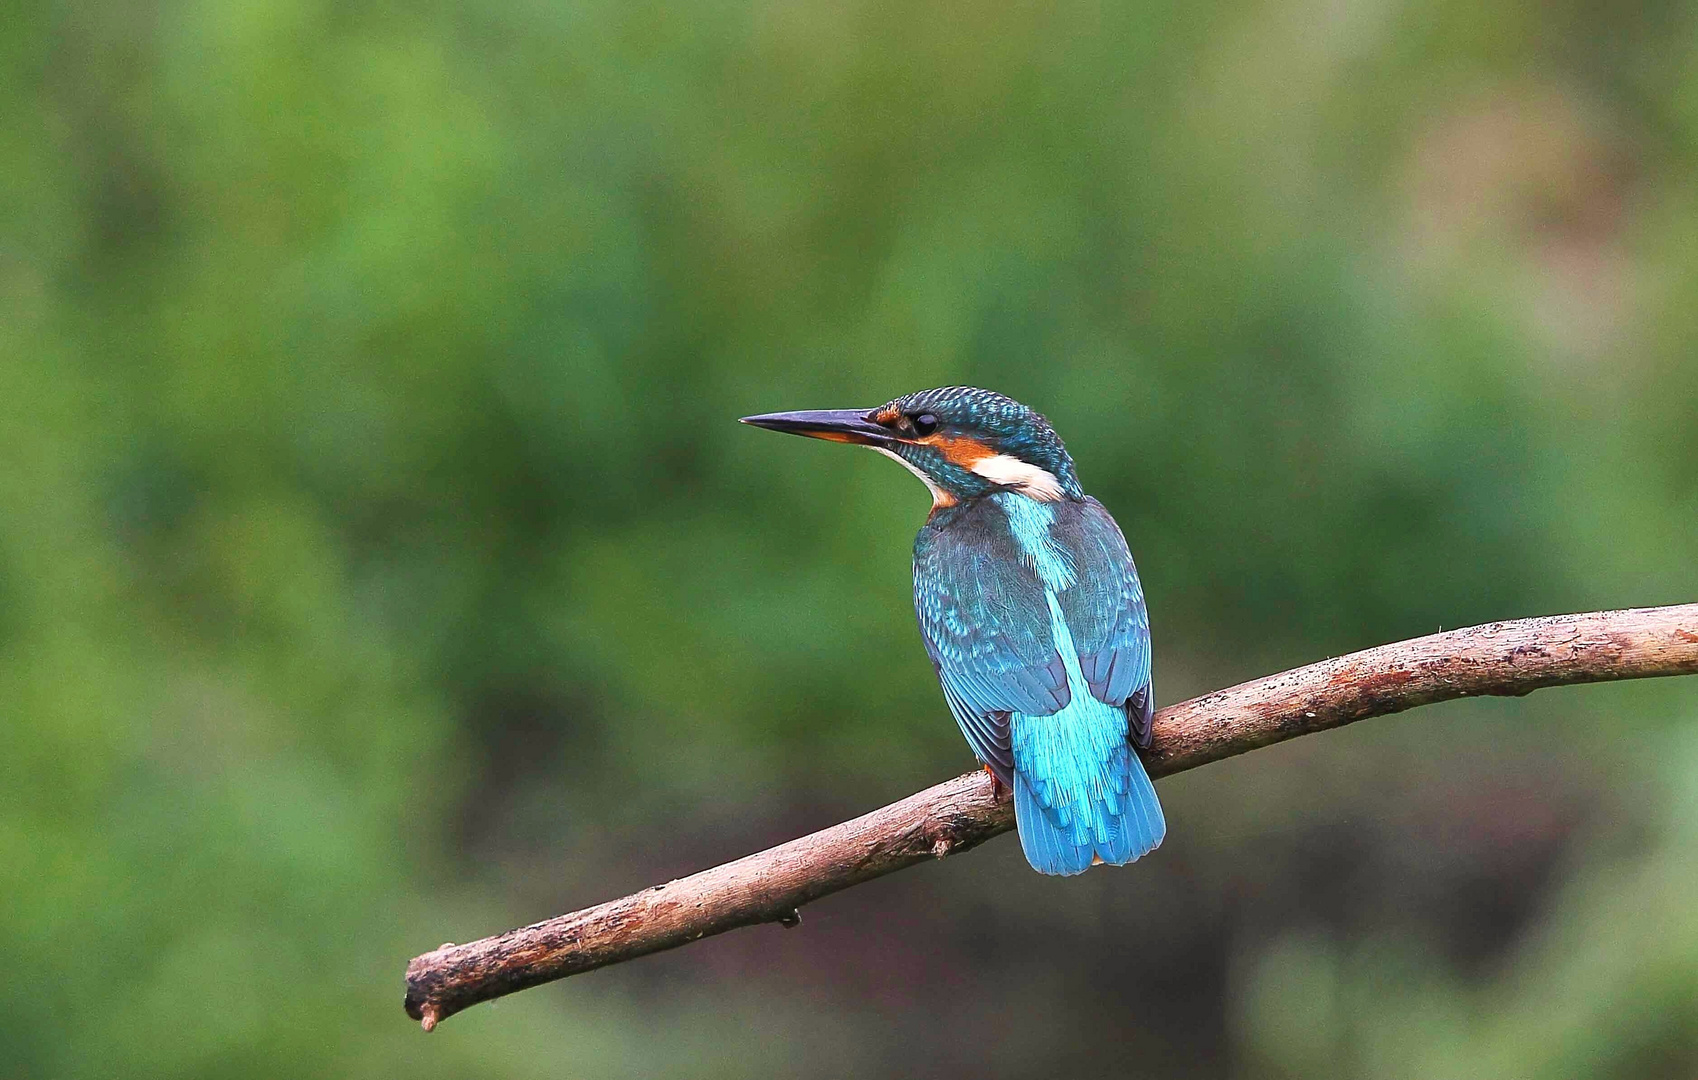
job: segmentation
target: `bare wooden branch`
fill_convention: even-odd
[[[947,781],[871,813],[736,861],[602,904],[464,945],[449,944],[413,959],[407,968],[405,1010],[428,1031],[443,1019],[477,1002],[760,922],[797,926],[800,908],[815,899],[914,864],[965,851],[1015,826],[1011,803],[995,798],[988,774],[974,773]],[[1547,686],[1698,673],[1698,603],[1678,606],[1514,620],[1447,632],[1366,650],[1217,691],[1164,709],[1156,716],[1154,748],[1144,756],[1153,776],[1167,775],[1290,738],[1434,702],[1479,695],[1523,695]]]

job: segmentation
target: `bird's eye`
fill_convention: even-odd
[[[912,425],[917,435],[925,437],[934,433],[938,426],[937,418],[932,413],[922,413],[911,418]]]

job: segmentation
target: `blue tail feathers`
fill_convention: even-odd
[[[1038,716],[1015,712],[1009,714],[1010,748],[1014,766],[1016,820],[1024,852],[1033,868],[1045,874],[1074,875],[1090,868],[1094,856],[1109,865],[1125,865],[1154,849],[1165,836],[1165,820],[1149,776],[1129,741],[1133,734],[1125,702],[1111,704],[1095,697],[1082,670],[1074,639],[1055,591],[1046,589],[1053,641],[1068,678],[1071,700],[1053,713]]]
[[[1077,875],[1090,867],[1095,856],[1108,865],[1125,865],[1159,846],[1165,834],[1165,819],[1153,786],[1138,756],[1127,744],[1112,748],[1094,775],[1066,777],[1061,781],[1038,779],[1016,765],[1014,796],[1019,835],[1025,856],[1034,870],[1051,875]]]

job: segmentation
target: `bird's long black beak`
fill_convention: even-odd
[[[890,430],[867,419],[869,410],[807,410],[756,415],[740,418],[740,422],[781,432],[845,443],[878,446],[889,446],[893,440]]]

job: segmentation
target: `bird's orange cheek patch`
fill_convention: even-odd
[[[962,437],[939,437],[921,440],[923,444],[934,446],[951,463],[971,471],[975,463],[994,456],[996,452],[983,443],[975,439]]]

